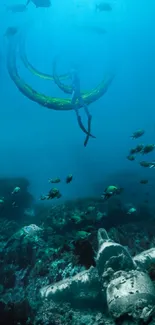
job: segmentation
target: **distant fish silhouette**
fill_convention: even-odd
[[[44,7],[50,7],[51,5],[51,1],[49,0],[27,0],[27,2],[26,6],[31,2],[37,7],[35,8]]]
[[[112,9],[111,5],[107,2],[101,2],[97,4],[96,5],[96,10],[103,11],[112,11]]]
[[[13,26],[12,27],[8,27],[4,35],[5,37],[9,38],[15,35],[16,33],[17,35],[18,29],[18,28]]]
[[[11,11],[13,13],[25,12],[27,9],[26,5],[24,4],[16,4],[12,5],[6,6],[6,10],[9,11]]]
[[[87,32],[94,33],[99,35],[103,35],[107,32],[106,31],[103,27],[99,26],[91,25],[86,25],[88,26],[83,26],[83,29]]]

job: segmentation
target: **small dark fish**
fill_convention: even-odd
[[[148,182],[148,180],[147,179],[143,179],[139,182],[142,184],[147,184]]]
[[[130,149],[130,155],[132,155],[136,153],[136,149],[135,148],[131,148],[133,149]]]
[[[66,182],[67,184],[71,182],[73,178],[73,176],[74,175],[70,174],[66,177]]]
[[[135,149],[136,153],[138,153],[142,152],[142,151],[144,147],[144,145],[142,144],[138,144],[140,145],[137,145]]]
[[[4,35],[4,36],[8,38],[14,36],[16,33],[17,35],[18,29],[17,27],[8,27]]]
[[[124,189],[123,188],[119,188],[115,186],[111,185],[107,187],[104,191],[103,195],[100,197],[104,199],[104,201],[115,195],[117,195],[121,194]]]
[[[62,196],[60,192],[57,188],[53,188],[49,191],[48,196],[48,200],[51,199],[57,198],[57,199],[61,197]]]
[[[151,168],[150,166],[153,165],[151,163],[144,161],[142,161],[139,163],[142,167]]]
[[[18,206],[15,201],[12,203],[12,207],[14,208],[18,208]]]
[[[109,11],[107,12],[112,11],[112,9],[111,5],[107,2],[101,2],[97,4],[96,5],[96,10],[103,11]]]
[[[155,147],[155,145],[153,144],[149,144],[145,146],[142,151],[142,154],[147,154],[153,151]]]
[[[90,213],[94,212],[95,208],[94,206],[89,206],[87,209],[87,211],[85,211],[85,215],[92,214]]]
[[[142,152],[142,151],[144,147],[144,145],[142,144],[137,145],[135,148],[130,149],[130,155],[136,154]]]
[[[51,5],[51,1],[49,0],[28,0],[26,6],[31,2],[37,7],[35,8],[44,7],[45,8],[46,7],[50,7]]]
[[[27,9],[27,8],[25,4],[16,4],[14,5],[6,6],[6,10],[9,11],[11,11],[13,13],[25,12]]]
[[[136,139],[142,136],[145,132],[143,129],[138,129],[138,130],[134,132],[131,136],[132,139]]]
[[[0,206],[4,205],[4,197],[0,197]]]
[[[107,32],[106,31],[103,27],[97,26],[85,26],[83,27],[84,31],[91,33],[94,33],[99,35],[103,35]]]
[[[61,181],[59,177],[58,177],[54,179],[49,179],[49,183],[54,183],[52,184],[56,183],[55,184],[60,182]]]
[[[62,197],[62,194],[59,192],[56,198],[58,199]]]
[[[83,8],[84,7],[83,4],[78,3],[76,6],[78,8]]]
[[[135,159],[136,158],[132,155],[128,155],[130,156],[127,156],[127,159],[131,161],[134,161]]]

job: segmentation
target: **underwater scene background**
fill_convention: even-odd
[[[29,0],[24,2],[12,0],[2,0],[0,6],[0,80],[1,114],[0,127],[1,145],[0,180],[0,324],[41,325],[155,325],[155,145],[155,98],[154,94],[155,80],[155,30],[154,26],[155,4],[154,0],[98,0]]]

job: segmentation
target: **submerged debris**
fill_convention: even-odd
[[[124,205],[119,205],[119,211],[114,205],[116,201],[120,201],[118,197],[105,203],[99,198],[84,198],[60,204],[45,208],[45,205],[38,214],[38,209],[36,208],[36,216],[31,225],[25,217],[24,224],[20,225],[14,222],[9,222],[5,219],[0,221],[1,253],[0,289],[1,299],[1,316],[4,320],[3,324],[11,324],[8,320],[8,315],[12,314],[19,324],[55,324],[55,319],[57,324],[72,325],[82,325],[87,323],[99,325],[100,324],[109,324],[114,325],[115,321],[106,320],[106,312],[100,310],[106,305],[106,301],[100,301],[103,287],[98,280],[99,273],[95,268],[102,265],[104,269],[104,278],[105,290],[109,281],[113,280],[114,268],[116,268],[116,275],[118,280],[118,270],[121,277],[121,283],[125,273],[129,282],[132,276],[129,273],[129,265],[127,261],[132,261],[130,256],[134,256],[141,252],[154,246],[154,237],[155,221],[149,218],[145,209],[145,220],[148,220],[144,223],[135,220],[141,220],[142,215],[138,205],[136,210],[132,203],[127,205],[126,210]],[[54,295],[58,293],[60,298],[62,292],[64,297],[61,301],[55,301],[51,295],[51,301],[46,299],[40,300],[40,290],[45,287],[53,288],[59,291],[53,291]],[[67,289],[74,294],[69,296],[72,301],[62,304],[64,299],[67,297],[66,292]],[[109,186],[106,191],[115,192],[117,188],[116,186]],[[103,225],[109,230],[108,235],[104,229],[101,229],[97,239],[97,232]],[[133,219],[135,222],[124,225],[124,221]],[[107,207],[113,207],[113,214],[111,217]],[[69,287],[61,286],[67,278]],[[118,219],[119,227],[112,226]],[[82,298],[83,310],[78,305]],[[98,250],[98,245],[101,249],[99,254],[95,254]],[[137,283],[138,279],[137,275],[133,283]],[[116,282],[113,288],[119,289]],[[100,314],[103,314],[105,319],[101,319]],[[81,270],[84,277],[80,277]],[[72,306],[73,295],[75,299]],[[101,295],[98,294],[100,289],[101,287]],[[120,245],[127,247],[122,249]],[[15,186],[11,184],[11,188]],[[91,308],[92,304],[95,308]],[[77,289],[80,294],[77,294]],[[137,295],[136,289],[134,292]],[[101,263],[98,262],[100,258]]]
[[[34,224],[30,224],[32,225],[26,226],[24,227],[23,230],[26,234],[31,235],[31,236],[36,234],[37,232],[42,231],[42,228],[41,228]]]

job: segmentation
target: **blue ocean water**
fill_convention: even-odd
[[[52,0],[51,8],[36,8],[31,2],[26,12],[20,13],[7,12],[5,6],[16,4],[15,0],[8,3],[4,2],[0,5],[1,31],[0,29],[1,45],[0,72],[1,86],[0,90],[1,106],[0,132],[1,144],[0,177],[21,176],[29,179],[31,185],[30,189],[37,201],[42,193],[46,193],[49,189],[48,178],[59,176],[62,180],[71,172],[74,178],[72,184],[66,185],[63,181],[59,186],[63,195],[60,201],[85,196],[100,196],[106,186],[112,183],[124,187],[129,202],[130,193],[136,192],[137,197],[141,200],[145,190],[138,182],[143,178],[148,178],[150,195],[154,193],[155,170],[144,169],[137,163],[144,158],[137,157],[137,161],[131,162],[126,159],[129,149],[140,142],[131,140],[130,135],[137,129],[141,128],[146,131],[140,143],[154,143],[155,133],[155,115],[154,111],[155,103],[154,91],[155,81],[155,65],[154,18],[155,4],[153,0],[129,0],[125,1],[121,0],[110,1],[113,10],[109,12],[100,12],[95,10],[95,1],[70,0]],[[83,147],[84,135],[77,123],[75,113],[71,111],[65,112],[49,110],[23,96],[10,78],[6,67],[7,41],[4,37],[5,30],[11,26],[16,26],[26,32],[26,50],[29,61],[42,72],[52,73],[52,64],[55,56],[59,55],[58,66],[59,73],[67,73],[73,65],[77,66],[80,77],[82,89],[89,89],[95,86],[102,80],[103,76],[115,72],[115,77],[106,94],[99,100],[90,105],[90,111],[92,115],[92,133],[96,135],[96,139],[90,139],[87,147]],[[28,72],[20,60],[17,65],[21,77],[38,91],[54,97],[69,97],[57,88],[54,82],[42,80]],[[97,32],[97,28],[103,28],[106,32],[102,34]],[[153,160],[155,156],[154,151],[149,156],[149,160]],[[86,122],[82,108],[80,113]]]

